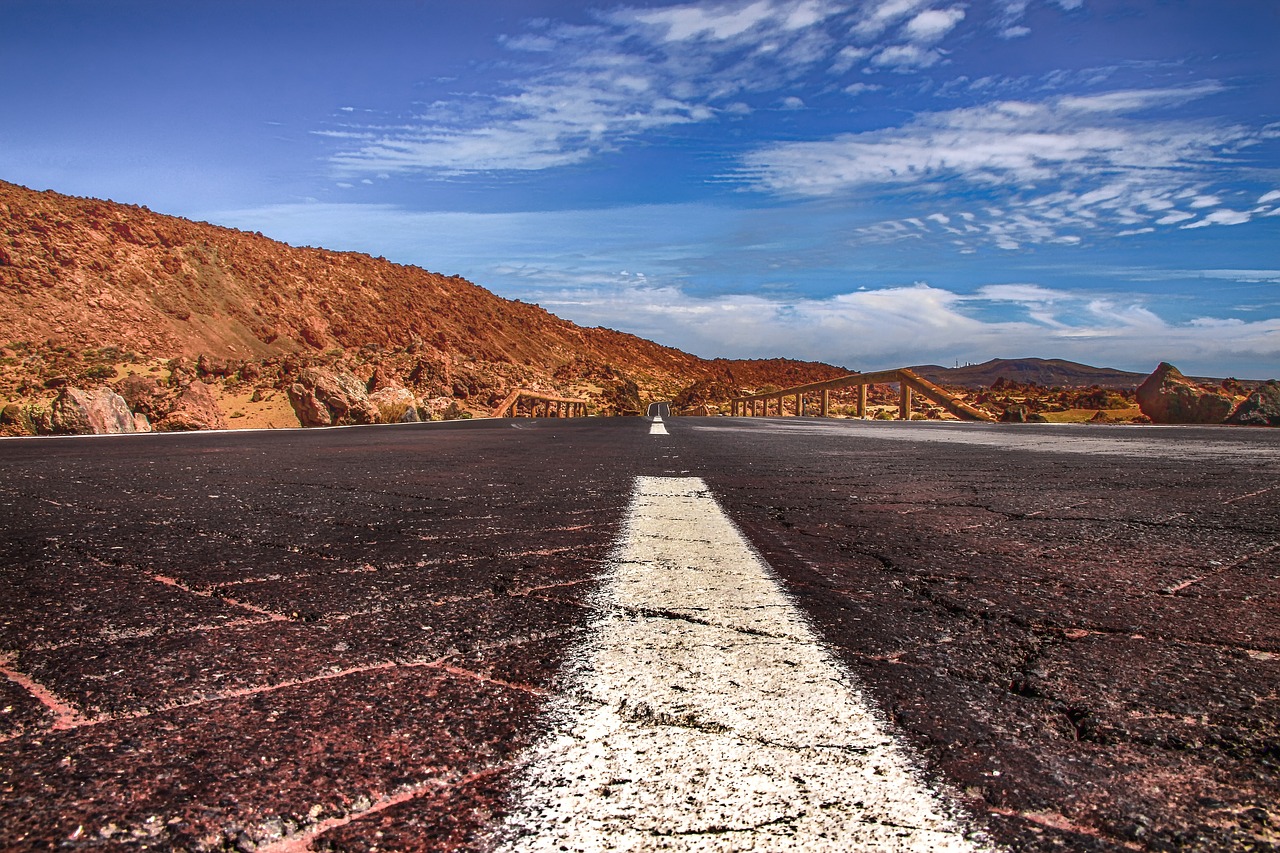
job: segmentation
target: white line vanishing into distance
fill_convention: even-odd
[[[612,573],[599,594],[599,617],[570,667],[568,689],[551,710],[551,732],[531,750],[517,788],[517,806],[500,831],[501,849],[512,851],[692,850],[921,851],[990,850],[959,809],[923,783],[903,750],[863,699],[850,674],[822,646],[777,582],[698,478],[639,477],[636,482],[624,533],[612,557]]]
[[[662,417],[660,415],[656,415],[652,420],[649,435],[667,435],[669,434],[665,427]]]

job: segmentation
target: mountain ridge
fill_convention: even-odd
[[[1097,367],[1067,360],[1027,357],[1013,359],[995,358],[983,363],[955,368],[948,368],[938,365],[922,365],[910,368],[920,375],[938,384],[972,388],[990,387],[1000,379],[1019,384],[1033,384],[1048,387],[1084,388],[1096,385],[1105,388],[1132,390],[1142,383],[1148,374],[1103,367]]]

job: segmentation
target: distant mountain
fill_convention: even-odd
[[[1059,359],[1022,358],[1018,359],[993,359],[984,363],[956,368],[947,368],[937,365],[928,365],[911,368],[917,373],[938,384],[965,387],[989,387],[1002,378],[1010,382],[1069,388],[1097,386],[1116,389],[1132,389],[1137,387],[1148,375],[1110,368],[1101,368]]]

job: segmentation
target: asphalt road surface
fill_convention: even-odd
[[[1280,838],[1280,432],[1229,428],[1074,427],[671,417],[657,409],[648,418],[490,421],[321,430],[0,441],[0,849],[468,850],[472,849],[1137,850],[1275,850]]]

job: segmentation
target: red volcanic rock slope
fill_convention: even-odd
[[[12,347],[8,357],[30,353],[78,353],[109,348],[139,359],[208,358],[250,363],[325,357],[353,366],[351,354],[413,349],[446,364],[487,365],[548,387],[599,377],[631,380],[652,394],[668,393],[709,374],[730,373],[754,384],[808,381],[841,374],[837,367],[799,362],[710,362],[684,352],[609,329],[579,327],[530,304],[504,299],[466,280],[355,253],[293,247],[256,234],[154,213],[142,207],[35,191],[0,181],[0,346]],[[34,376],[27,392],[50,377]],[[7,389],[13,398],[18,386],[12,381]]]

